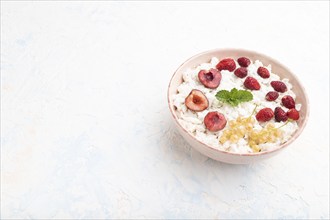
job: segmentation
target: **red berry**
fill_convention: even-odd
[[[224,116],[224,115],[218,112],[210,112],[205,116],[204,121],[204,123],[206,127],[208,130],[213,132],[221,130],[226,126],[227,121]]]
[[[278,92],[274,91],[271,91],[267,93],[265,97],[266,100],[269,101],[273,101],[277,99],[279,95]]]
[[[248,89],[253,90],[258,90],[260,89],[260,85],[256,79],[252,77],[247,77],[244,82],[244,86]]]
[[[209,103],[208,99],[206,97],[201,90],[193,89],[188,96],[187,96],[185,100],[185,104],[187,107],[189,109],[197,112],[205,110],[208,107]]]
[[[264,108],[260,110],[256,115],[256,119],[261,122],[265,122],[271,120],[273,118],[274,114],[273,110],[269,108]]]
[[[234,60],[230,58],[228,58],[221,60],[216,66],[216,67],[219,71],[223,70],[227,70],[231,72],[235,70],[236,69],[236,65]]]
[[[271,85],[274,89],[275,91],[283,93],[287,91],[287,87],[286,86],[283,82],[279,81],[273,81],[272,80]]]
[[[238,64],[242,67],[248,67],[250,64],[251,63],[249,59],[245,57],[241,57],[237,59]]]
[[[202,70],[198,73],[198,77],[200,81],[205,87],[213,89],[217,88],[219,86],[222,76],[220,72],[216,69],[210,69],[209,71],[203,70]]]
[[[287,108],[289,109],[294,108],[295,108],[295,102],[293,98],[289,95],[284,95],[286,96],[283,96],[281,100],[283,105]]]
[[[287,115],[290,119],[294,120],[298,120],[300,116],[299,117],[299,112],[295,109],[293,108],[288,110]]]
[[[269,78],[270,76],[270,74],[267,68],[263,67],[259,67],[257,71],[257,72],[259,75],[260,76],[263,78]]]
[[[236,69],[234,72],[235,75],[240,78],[243,78],[247,76],[247,68],[243,67],[239,67],[241,68]]]
[[[279,122],[283,121],[283,122],[287,121],[288,117],[286,112],[280,107],[276,107],[274,113],[275,117],[275,121]]]

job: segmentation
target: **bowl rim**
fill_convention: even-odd
[[[306,125],[309,118],[310,111],[309,100],[305,89],[303,85],[295,74],[285,65],[284,65],[276,59],[262,53],[253,50],[249,50],[237,48],[218,48],[216,49],[208,50],[197,54],[192,56],[185,61],[176,69],[171,78],[168,87],[167,92],[167,96],[168,106],[176,124],[182,129],[182,131],[186,133],[195,140],[210,150],[222,153],[229,155],[238,156],[246,156],[253,157],[273,153],[280,150],[285,148],[298,138],[304,129]],[[305,119],[302,124],[298,130],[289,140],[282,144],[278,147],[268,151],[253,153],[238,153],[226,151],[212,147],[203,142],[199,140],[187,131],[178,121],[174,111],[171,107],[170,92],[171,85],[174,77],[177,73],[180,68],[188,62],[202,55],[216,52],[221,51],[235,51],[253,53],[259,56],[262,56],[270,60],[274,61],[289,71],[292,76],[297,82],[300,86],[305,96],[306,100],[306,112]]]

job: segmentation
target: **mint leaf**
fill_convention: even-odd
[[[216,95],[216,96],[218,100],[223,99],[225,100],[230,99],[230,92],[226,90],[223,90],[219,91]]]
[[[235,88],[233,88],[230,92],[226,90],[221,90],[216,94],[216,98],[220,101],[227,103],[233,106],[237,106],[239,104],[243,102],[247,102],[253,100],[253,96],[252,93],[246,90],[238,90]]]
[[[250,101],[254,98],[253,97],[252,93],[246,90],[238,90],[234,88],[234,89],[231,90],[232,99],[233,98],[237,100],[240,102],[245,102]]]

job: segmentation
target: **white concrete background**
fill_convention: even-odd
[[[89,218],[249,218],[329,218],[329,2],[150,2],[13,2],[1,1],[1,219],[24,218],[84,219]],[[210,49],[232,47],[255,50],[273,57],[285,64],[297,74],[306,88],[310,99],[311,115],[307,127],[297,141],[279,155],[266,161],[250,165],[228,165],[208,159],[190,148],[175,130],[167,107],[166,94],[167,85],[173,72],[181,63],[194,54]]]

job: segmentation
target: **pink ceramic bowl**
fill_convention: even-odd
[[[252,51],[237,49],[217,49],[198,54],[185,61],[175,72],[170,81],[168,89],[168,104],[177,128],[185,140],[195,149],[201,153],[213,159],[227,163],[236,164],[247,164],[271,157],[273,156],[292,143],[302,132],[307,122],[309,114],[309,105],[307,96],[302,85],[296,76],[286,67],[274,59],[262,54]],[[172,95],[176,94],[178,86],[183,82],[182,75],[188,68],[193,68],[202,63],[209,62],[213,56],[222,59],[228,57],[236,59],[243,56],[247,57],[254,61],[258,59],[259,60],[266,65],[271,64],[273,72],[277,74],[282,78],[288,78],[293,86],[293,90],[297,96],[296,101],[302,104],[302,107],[300,111],[300,118],[298,121],[299,128],[293,135],[291,139],[273,150],[265,152],[246,154],[233,153],[215,149],[200,141],[186,131],[179,123],[172,100]]]

